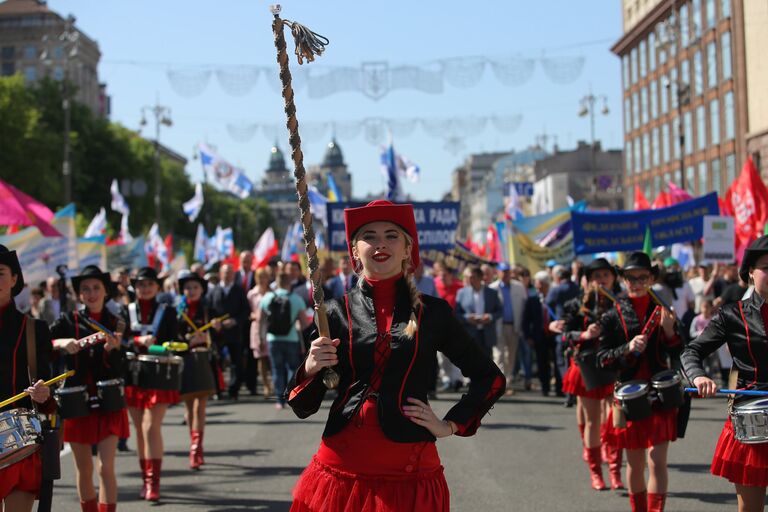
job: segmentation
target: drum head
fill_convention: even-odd
[[[768,398],[760,398],[752,399],[739,404],[734,406],[734,410],[768,410]]]
[[[84,385],[80,386],[67,387],[58,389],[53,392],[58,395],[65,395],[70,394],[83,393],[87,391],[87,387]]]
[[[648,393],[648,384],[643,381],[631,381],[620,386],[615,393],[617,398],[622,399],[626,399],[633,398],[644,395]]]
[[[651,380],[652,386],[658,388],[665,388],[673,386],[680,384],[681,380],[680,376],[676,371],[672,370],[668,370],[666,371],[660,372],[654,375]]]

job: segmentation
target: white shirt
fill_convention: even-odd
[[[473,295],[475,310],[475,314],[482,316],[484,313],[484,298],[483,289],[481,286],[480,290],[476,291],[473,288]]]
[[[695,302],[695,295],[689,283],[685,281],[682,287],[675,289],[676,299],[673,298],[673,302],[672,305],[678,318],[681,318],[685,315],[689,308],[689,303]]]

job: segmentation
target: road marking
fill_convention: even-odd
[[[65,443],[62,450],[60,454],[60,458],[69,455],[72,451],[69,443]]]

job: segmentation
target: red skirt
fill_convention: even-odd
[[[32,455],[4,469],[0,470],[0,499],[4,499],[14,491],[20,491],[38,495],[41,486],[42,474],[42,466],[39,451]]]
[[[145,389],[134,386],[125,386],[125,397],[127,406],[142,409],[150,409],[159,404],[176,404],[180,401],[179,391],[153,390]]]
[[[768,443],[745,444],[735,439],[731,419],[727,418],[717,443],[710,470],[713,475],[720,476],[736,484],[750,486],[764,487],[768,486]]]
[[[667,442],[671,442],[677,440],[677,409],[667,411],[655,410],[650,417],[639,421],[626,421],[626,427],[607,429],[603,433],[606,444],[622,449],[646,449]],[[611,408],[605,423],[613,424],[613,409]]]
[[[109,412],[95,412],[85,417],[64,420],[63,431],[63,441],[91,445],[97,444],[108,437],[113,435],[125,439],[129,437],[129,426],[126,408],[119,411]]]
[[[573,359],[570,364],[563,379],[562,384],[563,392],[581,397],[601,400],[613,394],[614,384],[612,383],[587,391],[579,368]]]
[[[367,401],[360,412],[341,433],[322,440],[319,450],[300,477],[293,491],[294,500],[290,512],[396,512],[416,510],[423,512],[450,512],[449,492],[434,442],[406,443],[397,443],[385,437],[379,425],[375,401]]]

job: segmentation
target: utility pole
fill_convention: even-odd
[[[162,216],[161,213],[161,176],[160,153],[160,145],[159,141],[160,137],[161,125],[172,126],[171,111],[169,107],[157,103],[153,106],[145,106],[141,108],[142,115],[140,123],[142,127],[147,124],[146,113],[148,112],[155,116],[155,135],[154,146],[155,150],[154,159],[155,193],[154,195],[155,221],[160,229]]]

